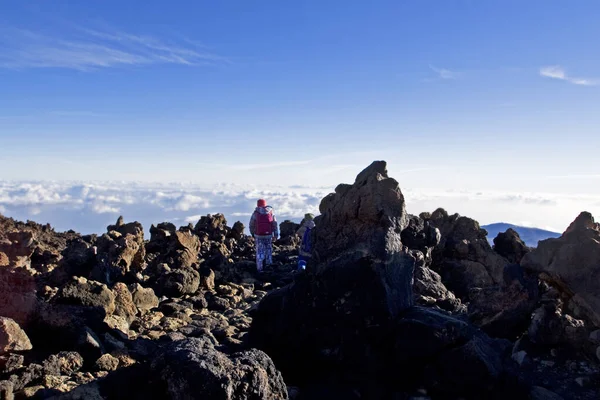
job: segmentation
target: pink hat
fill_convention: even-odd
[[[260,207],[266,207],[267,205],[267,204],[266,200],[262,199],[259,199],[257,202],[257,206]]]

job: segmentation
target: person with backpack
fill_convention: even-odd
[[[311,237],[310,237],[312,230],[315,226],[314,219],[314,215],[310,213],[306,213],[301,223],[299,228],[296,233],[301,239],[299,251],[298,264],[298,270],[305,270],[307,261],[312,257],[311,248]]]
[[[263,261],[268,266],[272,264],[272,242],[276,240],[279,234],[277,222],[271,206],[268,206],[264,199],[257,200],[257,206],[250,219],[249,228],[251,235],[255,238],[257,271],[262,273],[263,267]]]

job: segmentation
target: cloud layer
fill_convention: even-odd
[[[16,69],[27,68],[60,68],[84,71],[119,66],[162,64],[177,64],[193,66],[215,64],[227,62],[225,58],[212,53],[188,40],[162,39],[145,35],[138,35],[117,31],[107,31],[79,28],[62,35],[14,28],[0,29],[0,67]]]
[[[263,197],[274,207],[279,221],[287,219],[298,220],[307,212],[318,214],[319,203],[333,188],[313,188],[301,186],[260,188],[237,185],[218,185],[210,187],[181,184],[155,184],[128,182],[16,182],[0,181],[0,213],[22,220],[30,219],[42,223],[50,223],[59,231],[71,229],[83,233],[101,233],[122,214],[127,221],[139,220],[148,231],[150,225],[169,220],[179,226],[194,223],[203,215],[223,212],[230,224],[238,220],[246,224],[254,208],[256,199]],[[562,232],[580,211],[587,210],[599,216],[600,196],[571,196],[537,193],[528,194],[404,188],[408,212],[415,214],[443,207],[449,212],[469,216],[484,224],[496,222],[505,222]]]

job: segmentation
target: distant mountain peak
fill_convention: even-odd
[[[488,232],[487,238],[491,245],[493,245],[493,240],[500,232],[504,232],[510,228],[516,231],[528,247],[537,247],[538,241],[550,238],[556,238],[561,236],[561,233],[541,229],[533,227],[525,227],[503,222],[499,222],[481,226],[484,229]]]

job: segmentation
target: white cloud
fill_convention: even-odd
[[[209,52],[189,41],[161,39],[148,36],[141,36],[123,32],[107,32],[90,29],[77,29],[67,34],[51,33],[12,28],[4,28],[0,33],[0,67],[13,69],[30,68],[61,68],[87,71],[102,68],[131,65],[170,64],[177,64],[193,66],[217,64],[228,62],[225,58]]]
[[[318,214],[321,199],[334,190],[334,187],[282,186],[271,186],[260,189],[247,185],[224,184],[208,186],[178,183],[108,182],[26,182],[0,181],[0,213],[22,220],[31,219],[41,223],[49,222],[58,230],[73,229],[82,233],[103,233],[108,225],[114,223],[118,215],[123,215],[126,221],[139,220],[148,231],[150,225],[166,221],[189,223],[195,223],[201,216],[217,212],[224,213],[230,225],[240,219],[246,226],[258,198],[264,198],[274,207],[278,221],[287,219],[298,220],[307,212]],[[482,224],[504,222],[523,225],[525,220],[527,225],[562,232],[579,213],[585,210],[600,216],[600,195],[537,193],[514,193],[494,191],[405,188],[401,189],[405,197],[408,212],[414,214],[442,207],[451,213],[457,213],[476,219]]]
[[[179,211],[188,211],[193,208],[207,208],[211,205],[208,201],[199,196],[193,195],[185,194],[180,196],[173,207],[174,210]]]
[[[176,183],[110,182],[83,183],[79,182],[26,182],[0,181],[0,206],[5,214],[24,220],[35,214],[35,220],[45,223],[49,222],[60,230],[74,229],[84,233],[96,233],[103,232],[107,224],[112,223],[118,214],[122,214],[126,220],[139,220],[148,229],[150,225],[165,221],[176,221],[195,222],[203,215],[218,212],[224,213],[231,224],[240,218],[245,224],[254,209],[256,200],[263,197],[276,208],[276,215],[279,220],[300,218],[307,212],[317,212],[320,200],[332,189],[314,188],[294,188],[273,186],[260,190],[249,186],[221,184],[207,187],[200,185]]]
[[[547,66],[540,68],[539,72],[540,76],[554,79],[563,80],[571,83],[576,85],[591,86],[595,86],[600,82],[597,80],[593,80],[582,78],[577,78],[569,76],[564,68],[558,65],[552,66]]]
[[[436,73],[437,73],[439,78],[442,79],[456,79],[458,74],[454,72],[447,69],[441,68],[437,68],[431,65],[429,65],[430,69]]]
[[[120,212],[120,209],[117,207],[110,206],[106,204],[93,204],[91,207],[92,211],[98,214],[110,213],[115,214]]]
[[[198,221],[203,215],[197,214],[199,215],[194,215],[183,218],[186,223],[194,223]],[[178,218],[177,220],[179,220]]]

